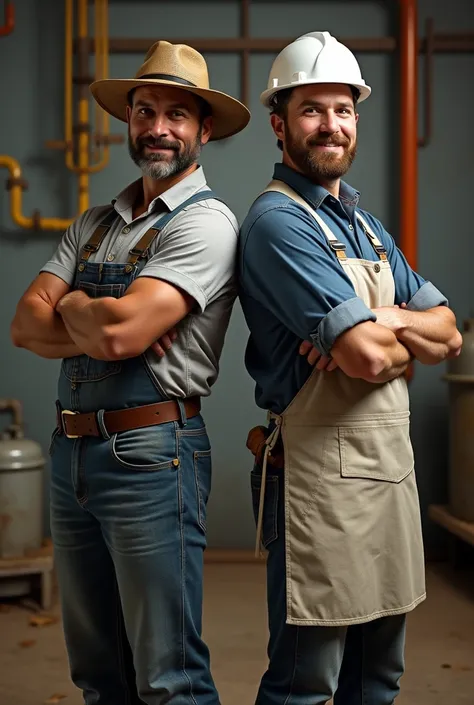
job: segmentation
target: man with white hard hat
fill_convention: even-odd
[[[283,153],[283,163],[275,165],[273,180],[253,204],[241,230],[239,269],[241,301],[250,332],[245,363],[256,384],[256,404],[269,411],[270,428],[257,427],[249,433],[248,446],[256,456],[251,482],[259,542],[268,550],[269,667],[261,680],[257,705],[318,705],[334,698],[334,705],[389,705],[397,696],[404,667],[405,615],[425,599],[422,535],[412,447],[409,435],[409,402],[405,372],[412,359],[432,365],[460,352],[461,338],[445,297],[412,269],[378,220],[358,207],[360,194],[342,180],[356,154],[356,105],[371,94],[353,54],[327,32],[311,32],[291,43],[276,57],[262,101],[271,110],[271,124]]]

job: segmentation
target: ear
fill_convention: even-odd
[[[126,115],[127,123],[130,124],[131,110],[130,106],[128,104],[126,107]]]
[[[285,136],[285,124],[283,119],[274,113],[271,116],[271,125],[276,136],[278,140],[281,140],[284,144]]]
[[[203,121],[201,131],[201,143],[206,144],[209,140],[212,134],[213,120],[212,116],[207,116]]]
[[[355,115],[355,119],[356,125],[359,119],[359,115],[357,112]]]

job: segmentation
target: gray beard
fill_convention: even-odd
[[[142,147],[136,147],[132,142],[129,135],[128,142],[129,154],[133,161],[141,170],[144,175],[156,180],[163,180],[185,171],[199,159],[202,147],[199,134],[193,144],[187,145],[181,154],[175,152],[172,158],[168,159],[163,155],[156,154],[144,155]]]

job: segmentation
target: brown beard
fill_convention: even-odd
[[[285,146],[287,153],[299,170],[312,181],[327,180],[334,180],[342,177],[350,168],[356,155],[356,143],[351,146],[348,138],[335,135],[322,135],[317,138],[310,139],[305,143],[295,141],[285,120],[285,131],[286,135]],[[318,153],[313,148],[317,145],[325,145],[342,146],[344,151],[342,157],[328,152]]]

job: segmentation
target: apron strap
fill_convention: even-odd
[[[386,261],[388,260],[386,250],[383,245],[372,230],[365,219],[364,219],[360,213],[356,211],[356,216],[363,229],[365,234],[368,238],[372,245],[375,251],[381,260]]]
[[[316,210],[311,207],[300,195],[285,183],[278,180],[273,180],[262,193],[273,191],[279,192],[287,196],[305,208],[310,213],[320,226],[330,246],[340,260],[346,260],[347,257],[345,252],[346,248],[345,244],[338,241],[336,237],[324,221],[319,215]]]
[[[87,243],[83,246],[80,258],[82,260],[87,261],[92,253],[97,252],[105,236],[118,215],[114,208],[103,219],[93,232]]]
[[[155,222],[153,226],[146,231],[139,241],[129,252],[127,263],[132,265],[136,265],[139,259],[147,258],[150,246],[161,231],[176,215],[189,205],[200,201],[212,199],[222,201],[209,189],[195,194],[177,206],[176,208],[162,216]]]

